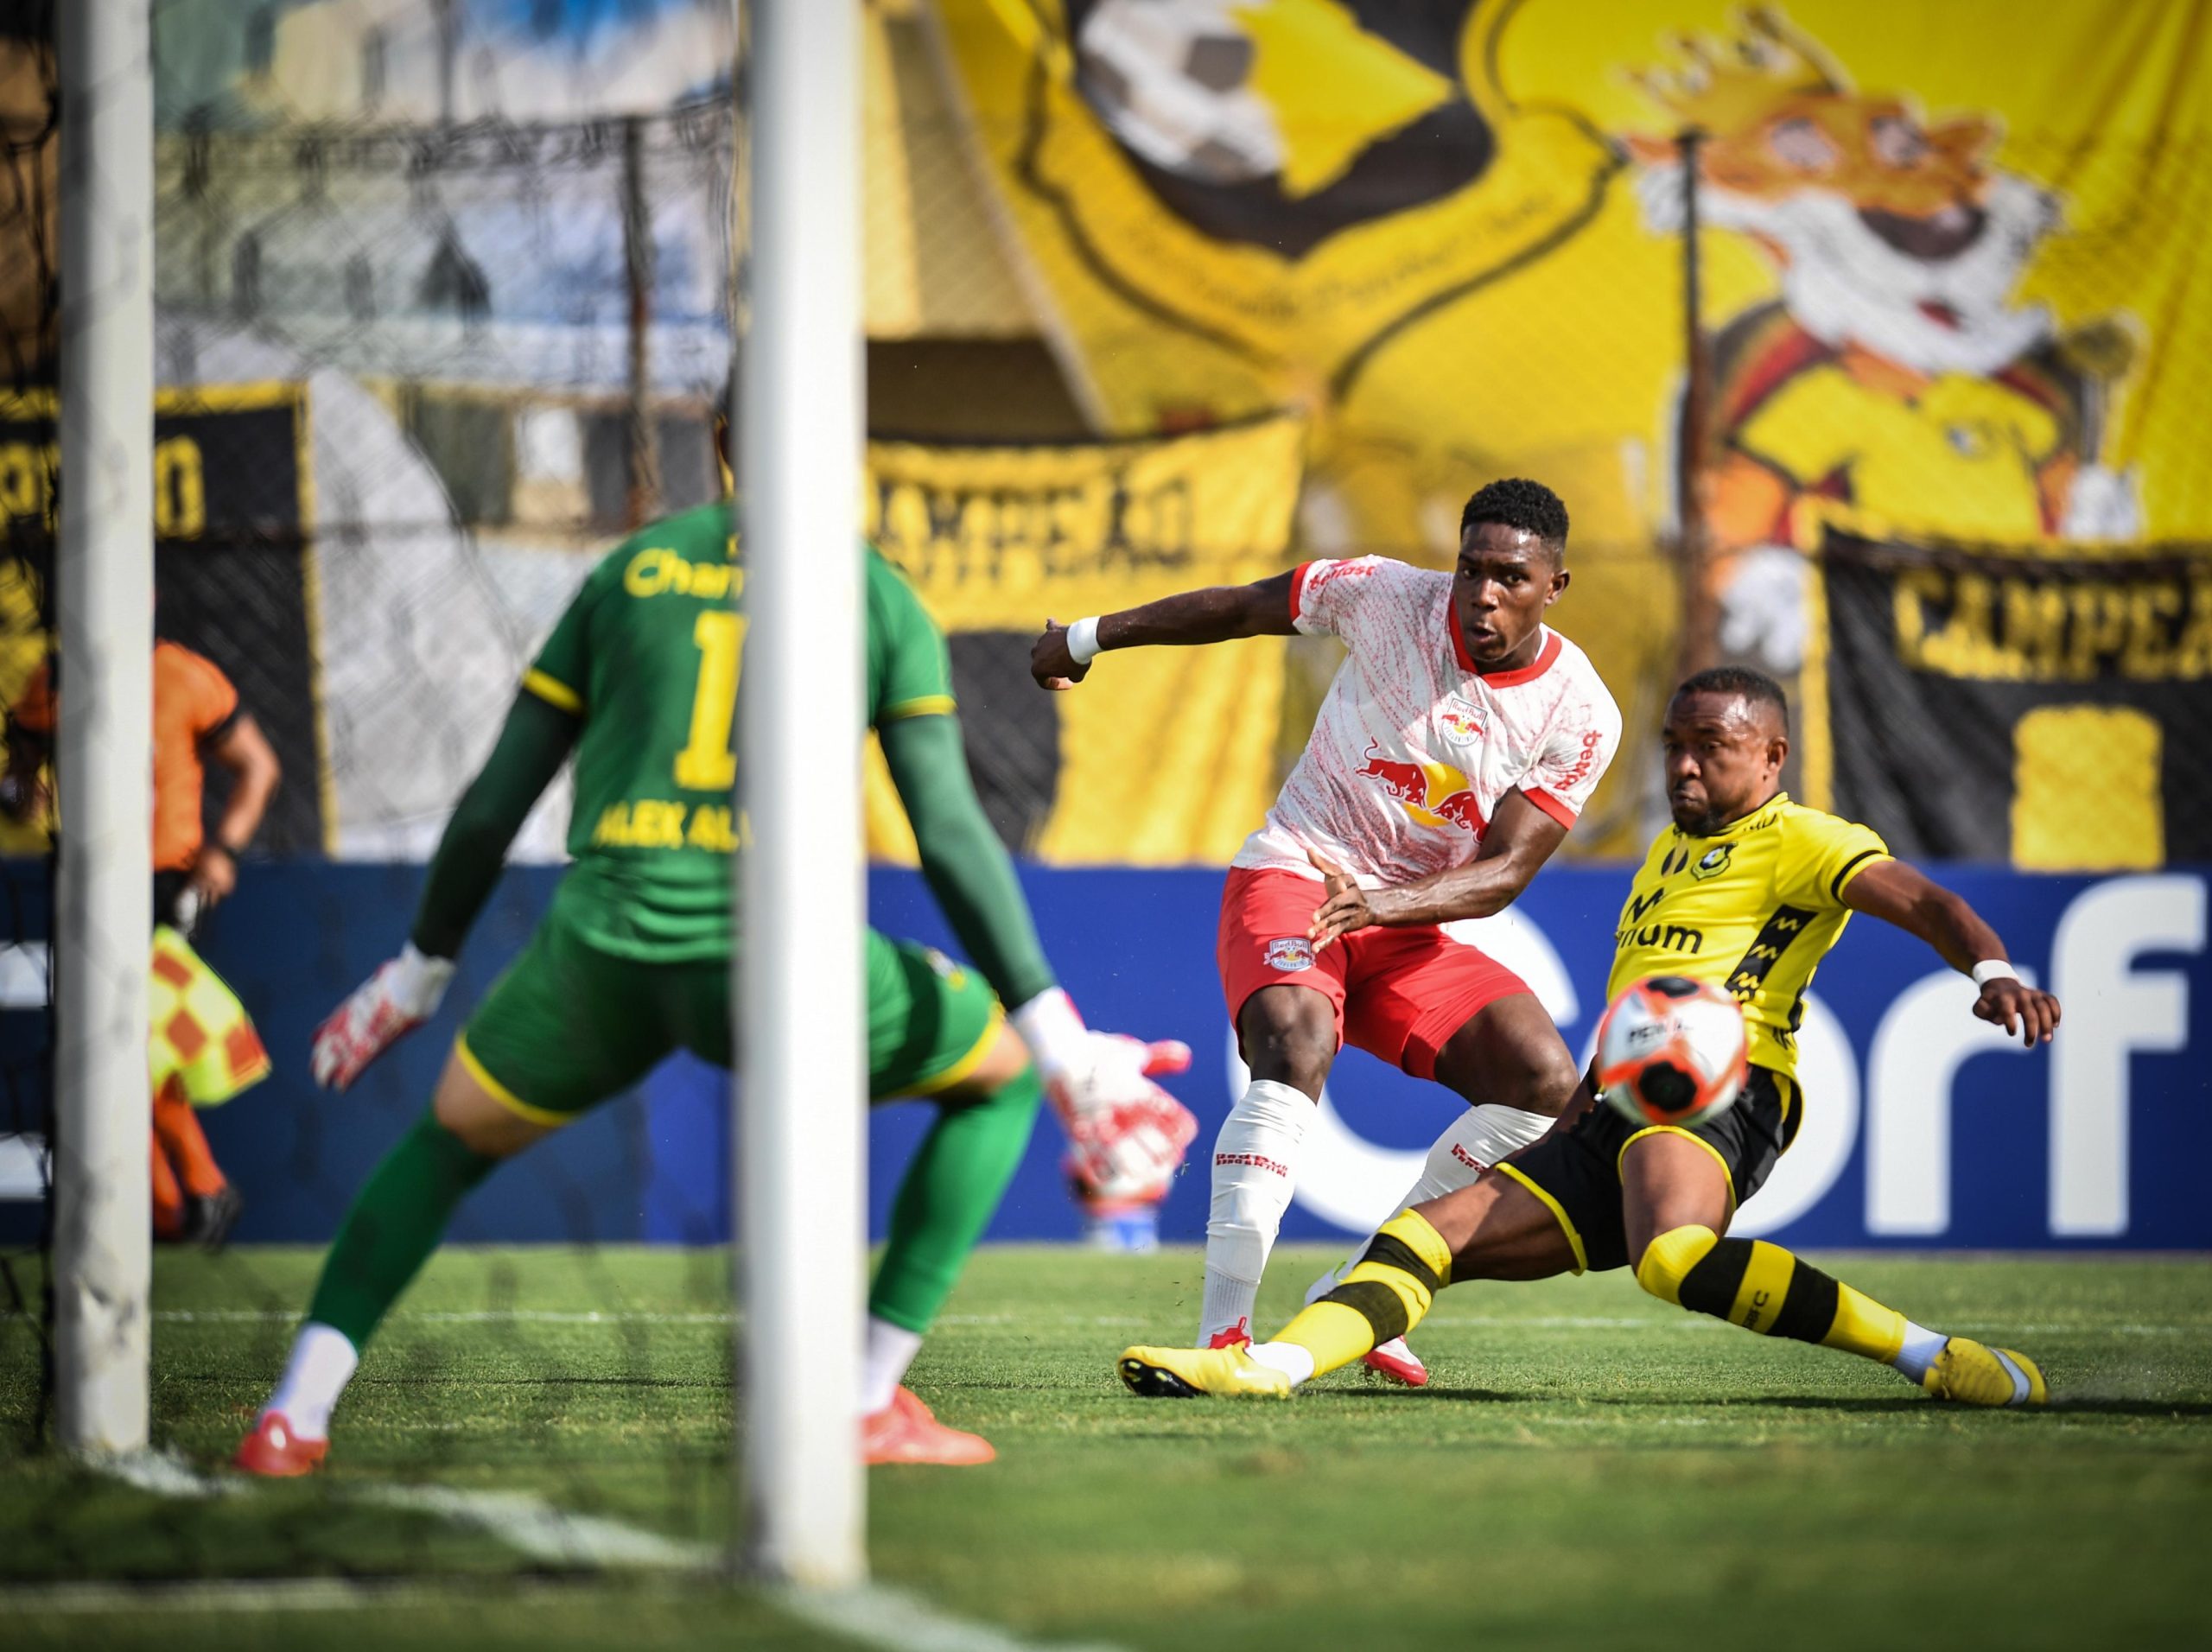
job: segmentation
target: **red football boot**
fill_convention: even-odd
[[[232,1462],[238,1470],[264,1477],[296,1477],[311,1473],[321,1465],[328,1452],[328,1439],[308,1439],[298,1437],[283,1414],[264,1413],[252,1431],[242,1441]]]
[[[1248,1319],[1240,1319],[1236,1325],[1215,1333],[1205,1345],[1211,1350],[1249,1344],[1252,1339],[1249,1334]]]
[[[861,1433],[864,1460],[868,1465],[913,1464],[953,1466],[977,1465],[995,1460],[995,1449],[982,1437],[953,1429],[938,1421],[927,1406],[903,1384],[896,1390],[890,1406],[862,1420]]]

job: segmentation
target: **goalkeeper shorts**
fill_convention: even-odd
[[[533,1122],[557,1126],[640,1083],[660,1061],[681,1047],[721,1066],[731,1064],[730,975],[722,960],[652,964],[594,948],[556,905],[470,1017],[455,1046],[459,1058],[485,1090],[512,1111]],[[935,1093],[957,1084],[982,1061],[1003,1017],[988,985],[941,953],[868,931],[866,939],[870,1096],[874,1099]]]

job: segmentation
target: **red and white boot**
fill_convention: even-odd
[[[1402,1336],[1378,1345],[1364,1357],[1363,1362],[1367,1367],[1390,1381],[1409,1388],[1423,1388],[1429,1382],[1429,1376],[1425,1365]]]

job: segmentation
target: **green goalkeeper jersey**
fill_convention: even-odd
[[[564,915],[600,950],[643,961],[672,963],[728,956],[733,944],[733,861],[747,833],[731,803],[737,772],[734,734],[746,630],[744,569],[727,503],[700,508],[652,524],[618,545],[594,568],[524,676],[524,689],[582,720],[575,749],[575,798],[567,847],[575,862],[556,898]],[[867,721],[870,724],[955,709],[944,639],[900,575],[873,549],[866,550]],[[823,747],[844,799],[855,795],[849,734],[824,730]]]

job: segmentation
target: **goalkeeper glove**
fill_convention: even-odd
[[[315,1029],[311,1047],[311,1071],[318,1085],[342,1091],[349,1087],[365,1069],[394,1043],[435,1014],[456,967],[452,961],[424,956],[410,941],[397,957],[385,963]]]

